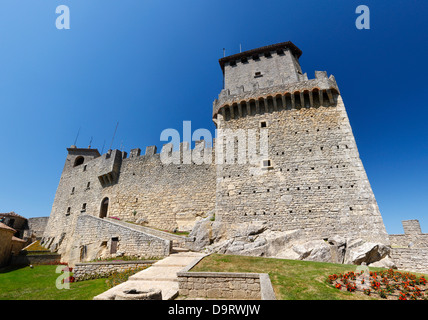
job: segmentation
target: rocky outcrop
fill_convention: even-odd
[[[362,239],[348,238],[336,235],[326,239],[308,239],[306,233],[300,229],[288,231],[276,231],[270,230],[265,222],[257,221],[226,226],[219,222],[214,221],[214,216],[211,212],[207,217],[198,222],[189,235],[187,243],[188,248],[195,251],[215,252],[225,254],[260,256],[299,260],[338,263],[358,265],[364,264],[372,266],[395,268],[395,264],[389,256],[391,247],[381,243],[368,242]]]

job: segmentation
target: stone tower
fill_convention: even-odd
[[[360,158],[346,111],[335,78],[323,71],[315,71],[315,79],[309,79],[302,71],[298,60],[302,53],[291,41],[259,48],[222,58],[219,62],[224,76],[224,87],[213,105],[213,119],[218,131],[216,154],[226,154],[224,159],[217,160],[216,203],[216,220],[231,225],[242,222],[259,221],[266,222],[270,229],[281,231],[302,229],[308,239],[324,239],[338,235],[388,243],[388,236],[376,201]],[[251,153],[248,147],[252,144],[257,146],[258,154]],[[248,146],[247,152],[239,148],[239,144]],[[236,150],[233,155],[227,152],[226,147]]]

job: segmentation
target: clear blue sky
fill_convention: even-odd
[[[0,5],[0,171],[0,212],[14,211],[26,217],[49,216],[68,148],[73,144],[79,127],[78,147],[87,147],[91,138],[93,147],[107,151],[118,120],[119,126],[112,148],[120,148],[122,143],[125,151],[139,147],[143,150],[149,145],[161,146],[160,133],[167,128],[181,129],[183,120],[192,120],[192,128],[215,129],[211,120],[212,104],[222,87],[222,76],[218,61],[225,47],[227,55],[239,52],[239,44],[246,50],[283,41],[292,41],[304,52],[300,60],[304,72],[313,79],[315,70],[324,70],[336,77],[347,109],[360,154],[389,233],[402,233],[401,219],[420,219],[423,232],[428,233],[428,138],[426,121],[428,114],[428,1],[362,1],[324,0],[275,1],[125,0],[1,0]],[[56,6],[69,5],[71,16],[71,30],[56,30]],[[359,30],[355,27],[356,7],[362,4],[369,5],[371,30]]]

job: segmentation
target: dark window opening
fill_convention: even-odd
[[[263,128],[267,127],[267,123],[264,121],[260,123],[260,127]]]
[[[109,198],[107,197],[103,199],[101,203],[100,213],[99,217],[102,218],[108,217],[107,216],[108,212]]]
[[[74,163],[74,167],[78,166],[84,163],[84,157],[80,156],[76,158]]]
[[[260,73],[262,72],[255,72],[254,78],[257,78],[262,77],[264,76]]]
[[[270,167],[271,165],[271,160],[263,160],[262,165],[263,163],[263,167]]]

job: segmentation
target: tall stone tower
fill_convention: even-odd
[[[298,60],[302,53],[291,41],[259,48],[222,58],[219,62],[224,76],[224,87],[213,105],[213,119],[219,132],[216,142],[223,141],[216,150],[217,155],[224,153],[226,158],[217,160],[216,200],[216,219],[227,224],[255,221],[265,221],[272,230],[284,231],[302,229],[308,238],[324,239],[336,235],[360,238],[370,241],[389,243],[388,236],[376,201],[360,158],[346,111],[335,78],[323,71],[315,71],[315,79],[309,79],[302,71]],[[260,151],[256,156],[248,149],[252,143]],[[225,150],[232,145],[235,152],[232,156]],[[240,143],[248,147],[246,151],[239,148]]]

